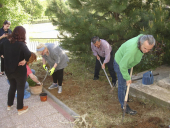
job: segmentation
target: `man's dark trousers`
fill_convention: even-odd
[[[111,51],[110,56],[110,61],[106,64],[108,67],[109,72],[111,77],[112,77],[112,83],[114,83],[115,85],[116,81],[116,75],[114,71],[113,64],[113,51]],[[97,56],[96,59],[95,72],[94,77],[99,78],[99,72],[101,68],[101,65],[98,59],[97,60]],[[105,57],[102,57],[98,55],[99,56],[102,63],[103,63],[103,62],[105,59]]]

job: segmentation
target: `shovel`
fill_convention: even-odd
[[[129,92],[130,84],[128,84],[126,92],[126,94],[124,102],[123,110],[122,123],[123,123],[124,118],[126,109],[127,101]],[[130,74],[130,79],[132,76],[133,68],[132,66]]]
[[[110,81],[106,72],[104,68],[103,70],[106,76],[111,87],[111,93],[114,89],[113,86]],[[102,63],[100,59],[99,61],[102,67]]]

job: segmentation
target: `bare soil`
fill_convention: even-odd
[[[96,128],[167,128],[170,124],[170,109],[157,106],[148,100],[144,100],[129,96],[133,101],[128,103],[131,108],[137,111],[137,115],[133,116],[125,114],[124,123],[121,123],[122,117],[122,110],[119,103],[117,93],[117,88],[115,88],[113,92],[110,92],[111,88],[105,76],[102,77],[98,80],[93,80],[93,74],[89,73],[89,72],[81,62],[71,60],[68,65],[68,66],[64,71],[63,90],[61,94],[57,93],[58,89],[48,90],[49,91],[73,110],[80,115],[88,114],[86,121],[92,126]],[[42,63],[39,61],[30,67],[36,70],[36,75],[41,82],[44,77],[46,72],[42,69]],[[44,86],[47,90],[52,83],[52,77],[48,76],[44,82]],[[102,69],[100,72],[102,73]],[[82,127],[84,126],[79,126]]]

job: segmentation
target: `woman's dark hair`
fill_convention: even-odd
[[[17,41],[21,41],[25,43],[27,42],[25,42],[26,38],[26,32],[25,28],[21,26],[16,26],[18,27],[15,27],[11,35],[8,36],[8,39],[12,42],[10,43],[15,43]]]
[[[6,20],[5,20],[3,24],[4,25],[9,24],[7,25],[11,25],[11,22]]]

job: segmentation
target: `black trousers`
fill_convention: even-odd
[[[6,71],[4,69],[4,58],[1,57],[1,72],[2,72]]]
[[[10,75],[10,78],[8,78],[10,83],[10,87],[8,93],[8,103],[7,101],[8,106],[12,106],[14,101],[16,89],[17,91],[17,109],[22,109],[23,107],[23,106],[24,90],[27,77],[26,74],[24,75],[19,77],[15,75]]]
[[[111,51],[110,56],[110,61],[106,64],[108,67],[109,72],[111,77],[112,77],[112,83],[116,83],[116,79],[117,81],[116,76],[113,66],[113,51]],[[94,77],[100,78],[99,77],[99,72],[101,68],[101,65],[98,59],[97,60],[97,56],[96,59],[95,72]],[[103,63],[103,62],[105,59],[105,57],[103,57],[99,56],[102,63]]]
[[[64,69],[60,69],[60,70],[55,71],[52,76],[53,78],[53,83],[58,83],[59,86],[62,86],[63,76]]]

